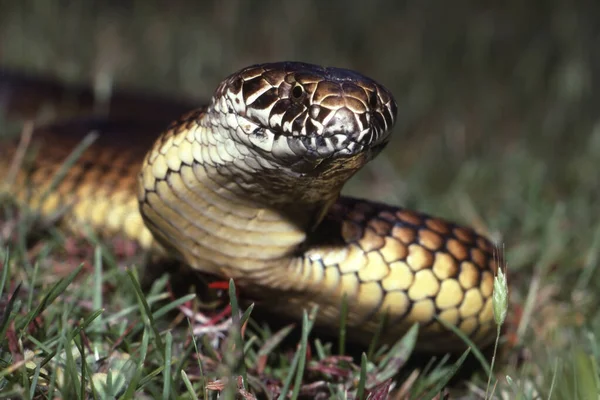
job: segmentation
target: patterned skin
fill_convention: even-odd
[[[478,344],[487,345],[493,338],[492,287],[497,265],[492,243],[471,229],[417,212],[375,202],[339,196],[344,183],[387,145],[396,117],[396,104],[390,92],[378,83],[353,71],[296,63],[275,63],[247,67],[222,81],[208,105],[187,114],[159,135],[161,127],[111,122],[49,126],[34,134],[35,143],[44,142],[36,159],[16,176],[16,184],[9,188],[16,198],[48,215],[70,204],[64,219],[66,227],[77,232],[90,227],[106,238],[119,233],[139,242],[144,248],[178,258],[195,269],[226,278],[234,278],[243,292],[274,312],[298,318],[304,308],[319,305],[318,324],[334,331],[338,328],[342,298],[348,299],[348,335],[354,340],[368,344],[384,314],[387,321],[382,338],[394,342],[415,323],[420,323],[419,349],[431,351],[458,351],[465,344],[441,325],[436,317],[456,326]],[[41,196],[63,160],[91,126],[100,133],[98,140],[89,147],[49,196]],[[1,148],[0,174],[7,171],[17,145],[9,144]]]

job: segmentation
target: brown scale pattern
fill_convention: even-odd
[[[25,163],[19,171],[10,187],[0,189],[9,191],[20,203],[25,204],[45,218],[60,212],[64,213],[63,224],[65,228],[84,235],[90,228],[103,237],[121,235],[139,242],[145,249],[156,245],[151,234],[145,226],[139,213],[136,192],[137,175],[144,155],[161,129],[155,125],[87,118],[66,123],[48,125],[35,131],[29,149],[34,159]],[[68,169],[62,180],[56,180],[57,175],[66,159],[86,135],[94,130],[99,136],[80,156],[72,167]],[[2,143],[0,150],[0,177],[5,178],[17,147],[16,141]],[[135,142],[139,145],[126,152],[118,151],[128,141]],[[55,180],[57,184],[54,190],[48,190]]]
[[[315,245],[309,252],[305,268],[322,268],[321,281],[326,286],[340,286],[338,282],[343,282],[344,292],[357,303],[349,317],[350,324],[373,333],[383,313],[387,316],[386,336],[393,340],[408,329],[413,323],[420,322],[422,340],[419,347],[426,350],[454,349],[460,346],[460,339],[453,335],[439,336],[440,332],[445,330],[435,317],[457,326],[477,343],[486,345],[493,337],[492,289],[498,261],[492,243],[472,230],[447,221],[410,210],[343,197],[333,207],[325,222],[340,228],[343,243],[331,246]],[[336,310],[331,308],[329,318],[335,318]],[[339,254],[346,250],[345,257]],[[427,342],[427,338],[436,340]]]
[[[493,254],[493,247],[488,240],[469,229],[413,211],[365,201],[342,197],[327,214],[323,228],[333,223],[337,230],[325,241],[317,230],[310,248],[303,257],[316,288],[319,283],[332,287],[321,304],[331,303],[333,307],[321,307],[321,313],[326,324],[333,327],[339,319],[339,299],[331,293],[346,291],[356,304],[350,316],[356,340],[369,342],[382,313],[389,313],[387,337],[393,341],[415,322],[421,322],[423,339],[418,346],[423,349],[452,350],[460,346],[454,338],[438,335],[442,328],[434,319],[435,315],[459,327],[479,344],[488,342],[494,329],[491,306],[493,276],[497,267]],[[112,146],[124,132],[132,133],[130,126],[99,126],[93,123],[78,132],[71,126],[52,126],[36,131],[33,145],[39,148],[40,156],[17,176],[14,194],[20,200],[39,210],[42,215],[51,215],[66,206],[73,206],[65,215],[66,227],[80,232],[85,224],[103,235],[125,234],[148,248],[156,245],[139,212],[135,189],[137,172],[146,151],[131,152],[119,157]],[[40,205],[40,199],[67,156],[91,127],[100,132],[99,140],[86,150],[56,189]],[[197,125],[197,117],[202,114],[197,111],[186,115],[160,138],[155,148],[160,149]],[[1,150],[0,173],[5,173],[16,145],[4,143]],[[305,295],[296,299],[290,298],[290,303],[310,304]],[[337,235],[342,240],[331,247],[323,244]],[[432,346],[428,338],[436,340]]]
[[[345,293],[351,304],[349,316],[350,336],[368,344],[382,315],[388,316],[385,340],[394,341],[415,322],[422,324],[419,348],[437,351],[463,348],[461,341],[450,334],[435,320],[436,316],[457,326],[477,343],[485,344],[495,337],[491,301],[494,274],[497,268],[492,243],[470,229],[414,211],[343,197],[333,206],[315,232],[300,228],[269,208],[258,209],[243,218],[245,229],[233,229],[230,212],[235,202],[216,196],[230,183],[219,180],[218,169],[208,164],[214,161],[227,170],[232,166],[224,163],[223,142],[217,145],[214,124],[231,122],[222,116],[214,121],[203,119],[203,109],[187,114],[159,136],[162,127],[137,125],[69,124],[56,125],[35,132],[41,155],[28,169],[19,173],[11,190],[18,199],[49,215],[67,206],[66,226],[79,231],[86,224],[105,236],[122,233],[149,248],[158,248],[146,222],[158,240],[180,246],[180,255],[198,269],[240,279],[257,291],[279,291],[285,301],[271,302],[270,307],[291,315],[312,304],[320,304],[320,323],[335,329],[339,323],[340,300]],[[54,192],[42,197],[66,157],[90,129],[100,130],[101,136],[82,156]],[[3,145],[0,149],[0,174],[4,174],[16,147]],[[183,182],[184,178],[191,182],[199,175],[204,179],[192,192]],[[258,233],[266,247],[251,246],[251,234]],[[251,230],[275,223],[279,231]],[[261,160],[249,156],[245,161],[258,166]],[[195,132],[202,134],[206,143],[199,143]],[[257,70],[248,70],[249,77],[262,74]],[[200,119],[208,131],[198,131]],[[143,164],[140,183],[136,190],[137,177]],[[145,214],[144,221],[139,211],[139,204]],[[239,192],[234,200],[242,200]]]

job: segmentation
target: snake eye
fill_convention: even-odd
[[[301,99],[304,93],[304,89],[301,85],[297,84],[293,87],[293,88],[291,92],[292,97],[294,100],[298,100]]]

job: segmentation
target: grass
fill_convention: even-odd
[[[3,66],[55,73],[63,82],[88,82],[101,91],[115,83],[198,99],[204,99],[225,74],[249,63],[278,59],[296,59],[356,68],[388,85],[397,97],[401,117],[391,146],[350,183],[345,192],[412,207],[467,223],[495,238],[505,249],[510,287],[509,310],[487,395],[516,399],[578,399],[599,398],[600,329],[598,259],[600,252],[600,225],[598,220],[600,143],[595,46],[598,30],[596,6],[553,0],[544,4],[544,12],[515,1],[501,6],[412,2],[392,6],[382,1],[366,6],[336,0],[327,8],[318,3],[230,2],[209,5],[176,0],[168,9],[151,2],[133,1],[130,6],[62,4],[27,1],[0,5],[0,48]],[[2,269],[0,291],[0,398],[94,397],[207,398],[241,396],[278,397],[284,385],[309,399],[318,396],[344,398],[363,391],[378,399],[390,387],[399,398],[423,398],[445,390],[454,397],[485,398],[489,377],[477,361],[441,357],[413,366],[412,331],[393,348],[374,346],[350,359],[344,337],[331,341],[310,331],[310,314],[294,329],[284,326],[275,330],[259,318],[207,321],[229,302],[227,294],[209,303],[192,295],[174,300],[168,279],[161,278],[140,292],[144,261],[138,254],[123,258],[121,249],[91,240],[83,245],[49,225],[41,231],[5,202],[0,228]],[[2,121],[2,132],[19,132],[21,125]]]
[[[240,395],[251,400],[255,394],[275,398],[295,398],[329,394],[337,398],[345,398],[354,394],[377,396],[378,391],[385,392],[411,354],[416,339],[417,325],[392,348],[370,359],[362,352],[360,367],[348,356],[332,354],[331,346],[311,343],[318,350],[316,356],[309,356],[310,333],[316,310],[304,314],[297,351],[280,346],[291,326],[274,333],[250,320],[251,307],[245,311],[238,308],[233,281],[230,287],[233,322],[227,330],[215,330],[196,341],[191,320],[176,328],[170,326],[166,313],[195,303],[195,296],[191,295],[171,301],[165,279],[157,280],[148,292],[143,291],[134,268],[104,269],[101,256],[97,256],[92,267],[96,273],[86,273],[81,265],[49,285],[44,272],[31,281],[12,270],[14,263],[6,262],[3,274],[4,287],[13,289],[7,298],[1,327],[3,347],[1,357],[0,382],[4,398],[140,398],[215,398],[219,392],[225,399]],[[441,391],[465,359],[467,353],[452,365],[444,359],[409,385],[418,388],[413,398],[432,398]],[[118,312],[109,302],[97,302],[109,292],[123,302]],[[11,288],[9,276],[24,279],[23,285]],[[120,281],[119,287],[108,288]],[[33,296],[32,291],[41,291]]]

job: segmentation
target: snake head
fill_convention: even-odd
[[[217,90],[210,107],[213,111],[226,114],[227,126],[233,133],[234,140],[245,144],[276,164],[284,166],[292,171],[304,173],[316,169],[319,165],[337,163],[351,158],[361,165],[372,158],[387,144],[391,130],[396,120],[397,106],[392,94],[380,84],[354,71],[295,62],[283,62],[257,65],[243,69],[224,80]]]

